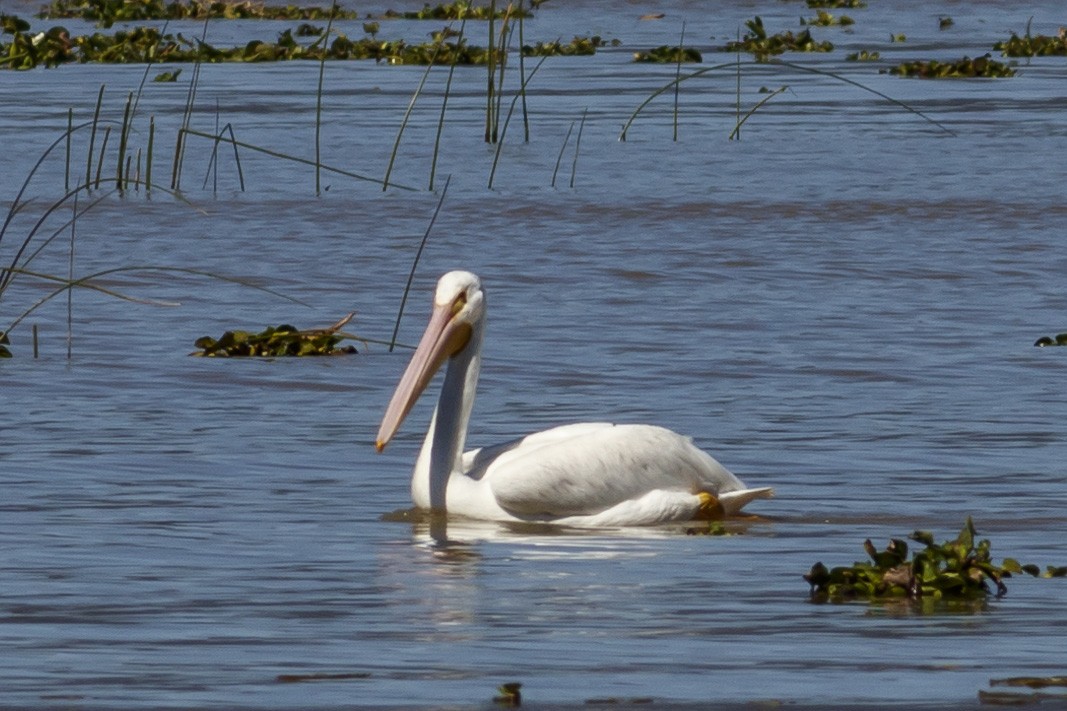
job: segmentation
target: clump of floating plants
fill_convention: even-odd
[[[501,706],[508,707],[517,707],[521,706],[521,690],[522,684],[518,682],[510,682],[500,685],[497,690],[498,696],[493,698],[493,702]]]
[[[811,587],[811,599],[816,602],[841,602],[864,600],[871,602],[901,600],[917,603],[983,602],[992,592],[988,583],[994,583],[997,598],[1008,592],[1004,579],[1023,572],[1035,577],[1043,575],[1037,565],[1023,565],[1009,557],[998,565],[991,559],[989,539],[976,540],[976,531],[969,516],[956,539],[937,544],[930,532],[916,531],[908,537],[925,547],[908,558],[909,546],[903,539],[891,539],[885,550],[878,551],[869,539],[864,542],[864,548],[871,560],[857,562],[852,565],[829,568],[818,561],[804,577]],[[1067,575],[1067,567],[1048,567],[1043,577],[1062,577]]]
[[[281,357],[339,355],[357,353],[353,346],[339,346],[342,341],[354,337],[339,330],[353,318],[354,314],[349,314],[333,325],[323,329],[299,330],[290,325],[269,326],[258,334],[239,330],[227,331],[217,340],[208,336],[197,339],[194,344],[199,350],[190,355],[208,357]]]
[[[1067,677],[1061,676],[1036,677],[1032,676],[1021,676],[995,679],[990,680],[990,686],[997,687],[1011,687],[1013,691],[991,691],[979,690],[978,695],[980,703],[984,705],[1017,706],[1035,704],[1057,700],[1061,702],[1067,698],[1067,694],[1044,691],[1046,689],[1067,687]],[[1019,688],[1026,688],[1038,690],[1030,693],[1014,691]]]
[[[805,25],[826,27],[831,26],[840,26],[845,27],[855,24],[855,20],[851,17],[847,15],[836,16],[824,10],[819,10],[815,18],[801,19],[801,24]]]
[[[480,20],[527,17],[532,17],[531,13],[520,6],[510,4],[497,10],[495,4],[489,5],[477,6],[467,0],[458,0],[448,4],[440,4],[431,7],[427,2],[422,9],[417,11],[405,11],[387,10],[383,16],[392,19],[437,20],[456,20],[469,19]]]
[[[0,68],[27,69],[39,66],[54,67],[68,63],[203,63],[308,60],[370,60],[392,64],[483,65],[491,61],[502,62],[503,52],[498,48],[492,50],[462,42],[435,41],[410,45],[402,40],[388,41],[370,37],[351,39],[340,33],[335,33],[329,42],[324,41],[324,33],[309,25],[280,32],[275,42],[252,40],[239,47],[216,47],[204,41],[150,27],[139,27],[110,34],[99,33],[71,37],[65,28],[55,27],[36,35],[30,34],[28,22],[4,16],[4,31],[12,35],[13,41],[6,45],[0,42]],[[297,36],[314,37],[313,41],[301,43]]]
[[[807,0],[807,8],[857,9],[866,7],[867,3],[863,0]]]
[[[1028,29],[1025,35],[1021,37],[1013,33],[1009,39],[995,43],[992,48],[1001,52],[1002,56],[1011,57],[1056,56],[1067,55],[1067,28],[1061,27],[1055,37],[1040,35],[1032,36]]]
[[[594,55],[599,47],[604,46],[605,42],[600,36],[595,35],[586,37],[575,37],[568,43],[564,44],[558,40],[551,42],[539,42],[533,45],[523,45],[522,54],[529,57],[552,56],[583,56]],[[612,40],[613,46],[618,46],[619,40]]]
[[[1015,76],[1015,69],[1007,64],[992,59],[990,53],[976,58],[965,57],[959,60],[943,62],[936,60],[906,62],[892,68],[880,71],[901,76],[929,79],[952,78],[1006,78]]]
[[[761,17],[757,16],[753,19],[745,21],[745,25],[749,31],[740,40],[727,43],[723,50],[732,52],[741,51],[752,53],[758,61],[766,61],[770,56],[782,54],[787,51],[806,52],[831,52],[834,46],[828,41],[816,42],[807,29],[795,36],[791,30],[768,36]]]
[[[268,5],[247,0],[238,2],[215,0],[175,0],[169,3],[159,0],[52,0],[51,4],[43,8],[38,16],[45,19],[77,18],[96,22],[99,26],[108,27],[117,22],[153,20],[212,19],[326,20],[331,17],[335,19],[354,19],[358,17],[357,13],[336,7],[299,7],[292,5]]]
[[[700,52],[693,48],[663,45],[647,51],[634,52],[633,62],[662,63],[676,64],[681,63],[699,63],[703,61]]]
[[[1067,333],[1060,333],[1052,337],[1046,336],[1040,337],[1033,345],[1039,347],[1056,346],[1067,346]]]
[[[860,50],[860,51],[848,54],[846,56],[846,61],[876,61],[880,59],[880,53],[876,51]]]

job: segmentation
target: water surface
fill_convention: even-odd
[[[596,32],[623,42],[591,58],[549,59],[530,84],[531,142],[510,125],[491,191],[487,187],[495,149],[482,143],[483,71],[457,71],[435,188],[426,190],[446,70],[435,70],[405,132],[392,179],[414,193],[330,174],[316,197],[312,168],[244,151],[245,192],[226,151],[211,172],[209,140],[191,144],[183,174],[184,198],[110,195],[77,221],[75,271],[144,264],[182,266],[247,279],[303,300],[308,307],[215,279],[155,273],[113,275],[106,285],[144,298],[182,302],[175,309],[127,303],[82,290],[74,296],[73,358],[66,360],[66,302],[57,298],[12,333],[16,357],[0,364],[0,646],[0,707],[317,708],[488,704],[500,682],[520,681],[528,704],[578,704],[593,698],[847,704],[972,702],[994,677],[1063,674],[1067,590],[1060,581],[1012,579],[1009,594],[976,614],[920,616],[887,606],[809,604],[802,574],[817,560],[844,565],[863,557],[861,544],[926,528],[947,539],[972,515],[995,554],[1048,565],[1065,563],[1063,353],[1031,344],[1064,328],[1062,160],[1067,145],[1062,58],[1033,59],[1014,80],[923,82],[879,75],[876,68],[907,59],[983,54],[1012,30],[1054,34],[1060,21],[1055,3],[871,3],[852,30],[821,29],[838,51],[786,59],[842,74],[917,108],[948,131],[857,87],[795,69],[744,67],[741,105],[751,108],[765,87],[791,86],[745,123],[740,141],[726,140],[736,118],[736,74],[715,72],[682,84],[679,141],[673,141],[670,96],[657,100],[619,143],[619,130],[643,99],[674,77],[675,67],[632,65],[630,52],[687,38],[709,51],[758,12],[770,28],[795,29],[801,5],[736,2],[713,13],[701,3],[624,4],[607,14],[594,2],[544,8],[525,30],[534,41]],[[187,358],[196,337],[287,321],[314,328],[355,310],[354,332],[388,339],[410,265],[449,174],[452,182],[419,267],[400,340],[417,340],[438,274],[462,266],[482,275],[491,308],[485,362],[470,442],[481,445],[573,420],[652,421],[688,434],[752,486],[775,485],[779,497],[750,507],[761,519],[732,524],[730,537],[684,536],[684,529],[580,532],[480,524],[450,525],[451,546],[435,545],[425,525],[381,518],[409,506],[407,479],[432,403],[423,401],[385,454],[375,455],[371,439],[406,356],[375,345],[353,358],[243,362]],[[73,67],[0,75],[0,194],[9,205],[37,157],[65,129],[68,106],[85,121],[106,83],[105,118],[117,120],[144,67]],[[229,122],[240,140],[312,157],[317,64],[204,66],[192,126],[206,132]],[[323,133],[325,162],[380,179],[422,68],[350,63],[327,65]],[[188,70],[177,85],[146,83],[138,113],[156,118],[163,174],[186,100]],[[29,187],[34,201],[0,244],[4,263],[63,185],[63,156],[52,155]],[[0,302],[5,325],[48,290],[21,277]],[[33,263],[41,272],[67,273],[67,231]],[[882,51],[880,64],[846,63],[844,54],[862,48]],[[31,359],[28,324],[39,326],[42,358]],[[216,43],[248,27],[211,26]],[[399,22],[397,30],[417,39],[429,26]],[[658,23],[635,19],[652,10],[667,13]],[[586,116],[576,162],[574,128]],[[73,146],[84,169],[85,132]],[[734,59],[705,51],[705,65]],[[956,20],[940,33],[938,15]],[[144,147],[146,120],[133,140]]]

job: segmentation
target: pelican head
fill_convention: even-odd
[[[376,447],[379,452],[385,448],[435,374],[446,361],[464,356],[474,357],[480,344],[481,329],[486,309],[484,295],[479,278],[475,274],[465,271],[451,271],[442,276],[438,282],[429,323],[411,360],[398,385],[384,415],[376,440]]]

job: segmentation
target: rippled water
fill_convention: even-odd
[[[876,67],[907,59],[982,54],[1011,30],[1054,34],[1061,20],[1056,3],[872,3],[851,32],[821,30],[840,47],[832,56],[788,55],[787,60],[840,73],[920,110],[952,133],[854,86],[795,69],[744,67],[742,106],[760,101],[759,87],[791,86],[746,122],[740,142],[726,140],[736,117],[736,74],[714,72],[681,85],[679,141],[671,141],[671,96],[655,101],[619,143],[619,129],[642,100],[674,77],[675,67],[632,65],[630,52],[686,37],[705,49],[733,37],[739,22],[760,12],[769,28],[795,28],[798,4],[741,2],[711,12],[703,3],[626,4],[608,13],[589,1],[544,8],[525,28],[532,41],[596,32],[624,42],[591,58],[547,60],[530,85],[531,143],[514,120],[489,191],[493,149],[481,143],[484,73],[457,71],[434,195],[425,190],[446,70],[434,71],[407,128],[392,179],[417,193],[331,175],[316,198],[312,168],[244,151],[242,193],[230,153],[221,152],[215,192],[208,141],[192,142],[185,165],[185,203],[161,193],[107,197],[77,221],[76,272],[139,264],[182,266],[248,279],[308,302],[309,308],[219,280],[170,273],[114,274],[105,285],[143,298],[182,302],[176,309],[128,303],[81,290],[74,297],[73,359],[66,360],[66,304],[57,298],[12,333],[15,358],[0,365],[0,707],[317,708],[488,704],[500,682],[521,681],[527,703],[577,704],[597,698],[789,703],[970,702],[996,677],[1063,674],[1067,589],[1060,581],[1012,579],[1009,594],[976,614],[919,616],[887,606],[809,604],[802,574],[817,560],[842,565],[864,557],[860,544],[925,528],[946,539],[972,514],[998,557],[1065,564],[1063,352],[1031,347],[1035,338],[1065,329],[1063,158],[1067,148],[1063,58],[1036,59],[1009,81],[916,82],[877,74]],[[775,485],[779,497],[750,507],[760,520],[731,524],[735,537],[684,536],[682,529],[583,532],[451,524],[452,546],[433,545],[424,524],[382,519],[409,506],[407,479],[431,404],[423,402],[385,455],[375,455],[371,439],[405,356],[375,345],[353,358],[243,362],[187,358],[197,336],[288,321],[313,328],[356,310],[355,332],[388,339],[407,273],[448,174],[453,178],[421,263],[400,338],[416,341],[436,275],[458,265],[479,272],[489,293],[490,323],[471,444],[487,443],[571,420],[652,421],[689,434],[751,485]],[[68,106],[85,122],[105,82],[105,118],[117,120],[144,67],[73,67],[0,75],[0,194],[9,205],[39,154],[64,131]],[[231,123],[239,140],[311,157],[317,64],[203,67],[193,128]],[[421,69],[354,63],[326,67],[324,161],[380,180]],[[143,148],[148,115],[157,117],[157,171],[167,173],[190,69],[177,84],[146,84],[134,142]],[[30,184],[34,200],[0,244],[2,262],[62,190],[61,148]],[[49,289],[22,276],[0,302],[5,325]],[[42,272],[67,272],[67,230],[33,264]],[[882,65],[846,63],[845,52],[879,48]],[[210,39],[275,32],[217,24]],[[29,324],[39,325],[41,359],[30,357]],[[587,112],[579,152],[566,132]],[[76,170],[84,170],[85,132],[75,141]],[[635,19],[649,10],[667,13],[658,23]],[[427,25],[396,25],[417,40]],[[734,58],[706,51],[705,65]]]

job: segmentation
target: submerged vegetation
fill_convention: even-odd
[[[869,539],[864,542],[864,549],[871,560],[857,562],[850,566],[828,568],[821,562],[816,563],[804,577],[810,586],[811,599],[816,602],[827,602],[905,600],[920,605],[922,611],[932,611],[931,603],[966,603],[985,600],[991,593],[1001,597],[1008,591],[1004,580],[1017,573],[1026,573],[1035,577],[1043,575],[1037,565],[1023,565],[1009,557],[999,564],[992,562],[989,539],[976,540],[977,533],[969,516],[964,526],[955,539],[937,545],[930,532],[916,531],[908,537],[925,546],[908,560],[909,546],[903,539],[892,539],[884,551],[878,551]],[[1043,577],[1067,577],[1067,567],[1048,567]],[[990,581],[995,587],[995,593],[989,588]]]

